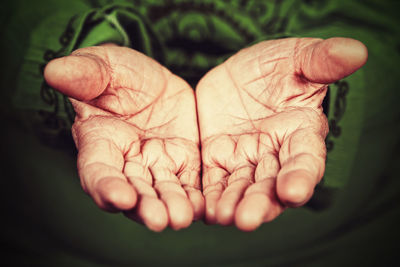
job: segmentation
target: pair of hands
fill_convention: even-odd
[[[188,227],[192,221],[204,217],[207,223],[234,224],[240,229],[247,231],[256,229],[261,223],[273,220],[288,207],[297,207],[306,203],[312,195],[315,186],[323,176],[326,156],[324,140],[328,132],[328,124],[321,107],[328,85],[354,72],[367,61],[367,49],[358,41],[346,38],[333,38],[325,40],[310,38],[289,38],[262,42],[242,50],[206,74],[197,85],[195,93],[187,83],[150,58],[132,49],[110,45],[78,49],[68,56],[51,61],[46,67],[44,75],[49,85],[70,97],[77,115],[71,131],[78,149],[78,169],[83,189],[91,196],[99,207],[110,212],[123,212],[127,217],[145,224],[150,230],[161,231],[168,225],[174,229]]]

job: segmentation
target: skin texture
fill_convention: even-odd
[[[261,223],[273,220],[288,207],[297,207],[305,204],[311,198],[315,186],[321,179],[324,173],[326,152],[324,140],[328,132],[328,125],[321,106],[328,84],[338,80],[354,72],[366,62],[367,50],[363,44],[353,39],[341,38],[334,38],[323,41],[319,39],[305,38],[290,38],[262,42],[240,51],[225,62],[205,75],[196,88],[203,166],[203,192],[206,204],[206,222],[227,225],[234,223],[240,230],[249,231],[256,229]]]
[[[108,45],[78,49],[69,56],[53,60],[47,65],[44,75],[50,86],[69,96],[77,114],[72,131],[78,150],[78,169],[82,186],[100,208],[112,212],[122,211],[127,217],[145,224],[150,230],[161,231],[167,226],[177,229],[189,226],[193,219],[205,218],[207,223],[234,224],[241,230],[248,231],[256,229],[261,223],[273,220],[287,207],[297,207],[306,203],[312,195],[315,186],[323,176],[326,154],[324,140],[328,132],[328,124],[321,107],[327,85],[353,73],[367,61],[367,50],[361,42],[346,38],[334,38],[326,40],[307,38],[290,38],[263,42],[242,50],[204,76],[196,88],[196,99],[189,85],[153,60],[132,49]],[[201,163],[203,167],[202,189],[199,175]],[[202,149],[200,158],[199,144],[200,140]]]
[[[72,129],[73,136],[79,152],[77,164],[82,186],[100,208],[112,212],[122,211],[127,217],[143,223],[151,230],[160,231],[169,225],[175,230],[189,226],[193,219],[202,218],[204,210],[204,200],[202,194],[199,174],[200,168],[199,142],[194,93],[188,84],[151,59],[132,49],[110,45],[85,48],[74,51],[70,56],[51,61],[45,68],[45,79],[53,87],[71,97],[71,101],[77,114]]]

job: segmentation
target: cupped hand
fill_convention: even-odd
[[[321,106],[328,84],[336,81],[354,72],[366,62],[367,51],[364,45],[356,40],[345,38],[333,38],[325,40],[309,38],[288,38],[262,42],[241,51],[205,75],[196,88],[198,114],[201,140],[203,169],[203,190],[206,206],[206,220],[210,223],[219,223],[223,225],[236,224],[238,228],[249,231],[257,228],[261,223],[273,220],[287,207],[297,207],[306,203],[312,195],[315,186],[324,174],[326,152],[324,140],[328,132],[328,125]]]
[[[204,209],[204,201],[201,191],[199,174],[200,168],[199,136],[197,123],[194,93],[188,84],[153,60],[132,49],[110,45],[78,49],[68,56],[50,61],[45,70],[45,78],[49,85],[69,96],[76,112],[76,117],[72,130],[73,135],[78,151],[78,169],[82,186],[100,208],[113,212],[122,211],[127,216],[137,221],[143,222],[147,227],[155,231],[161,231],[168,225],[175,229],[187,227],[193,220],[202,217]]]

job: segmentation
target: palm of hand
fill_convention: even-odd
[[[203,200],[200,189],[200,158],[195,106],[193,91],[188,84],[149,58],[133,50],[119,47],[93,47],[75,51],[73,55],[80,60],[86,56],[90,62],[95,60],[96,67],[101,75],[101,87],[106,89],[94,99],[83,101],[71,99],[77,115],[72,131],[79,151],[78,167],[83,187],[101,208],[111,211],[123,211],[128,217],[143,222],[151,229],[159,231],[169,225],[176,229],[189,226],[194,217],[202,217],[203,207]],[[75,60],[71,56],[68,60]]]
[[[131,49],[111,46],[85,48],[76,51],[70,56],[52,61],[45,70],[47,83],[70,97],[77,115],[72,131],[79,151],[78,168],[83,187],[101,208],[111,211],[122,211],[130,218],[143,222],[151,229],[159,231],[169,225],[176,229],[188,226],[193,218],[200,218],[204,210],[204,200],[200,190],[199,132],[201,137],[203,170],[203,192],[206,208],[206,220],[211,223],[230,224],[234,222],[241,230],[253,230],[263,222],[272,220],[288,206],[294,207],[302,205],[311,197],[315,185],[323,176],[325,153],[324,139],[328,129],[321,105],[328,84],[351,74],[365,63],[367,56],[365,46],[352,39],[334,38],[323,41],[309,38],[297,39],[293,38],[263,42],[241,51],[203,77],[197,87],[197,112],[200,130],[197,125],[196,108],[193,92],[185,82],[149,58]]]
[[[322,112],[321,104],[326,92],[326,84],[311,82],[302,77],[300,52],[321,40],[314,39],[284,39],[264,42],[243,50],[207,74],[201,81],[196,89],[202,148],[203,172],[203,192],[206,202],[206,218],[211,224],[216,222],[226,225],[234,222],[241,230],[253,230],[263,222],[270,221],[280,214],[286,206],[301,206],[311,197],[315,185],[322,177],[324,170],[325,152],[324,139],[328,131],[327,121]]]

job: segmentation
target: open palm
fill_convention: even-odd
[[[328,84],[349,75],[365,63],[367,56],[366,49],[360,42],[345,38],[334,38],[323,41],[319,39],[307,38],[289,38],[262,42],[242,50],[222,64],[209,72],[200,82],[196,89],[199,122],[201,137],[203,172],[203,192],[206,204],[206,220],[210,223],[219,223],[225,225],[235,223],[241,230],[255,230],[261,223],[274,219],[287,207],[296,207],[305,204],[312,195],[315,186],[324,174],[326,152],[324,140],[328,132],[328,125],[321,106]]]
[[[55,60],[49,63],[45,71],[45,78],[49,84],[70,97],[77,115],[72,130],[73,136],[78,149],[78,169],[83,188],[94,200],[99,207],[108,211],[123,211],[126,216],[144,223],[152,230],[159,231],[169,225],[175,229],[186,227],[195,219],[203,216],[204,202],[200,189],[200,156],[195,103],[193,91],[188,84],[151,59],[132,49],[109,45],[104,46],[84,48],[75,51],[69,56]]]
[[[326,152],[324,142],[328,127],[321,105],[329,83],[336,81],[354,72],[366,62],[367,54],[365,46],[356,40],[345,38],[334,38],[326,40],[307,38],[289,38],[263,42],[242,50],[204,76],[196,88],[199,129],[197,125],[195,96],[188,84],[151,59],[132,49],[110,45],[80,49],[69,56],[51,61],[45,69],[45,78],[50,85],[69,96],[77,114],[72,131],[78,150],[78,168],[83,188],[101,208],[110,211],[123,211],[126,216],[144,223],[152,230],[160,231],[168,225],[175,229],[186,227],[195,219],[202,217],[205,204],[206,222],[226,225],[234,223],[242,230],[255,230],[261,223],[275,219],[286,207],[299,207],[309,200],[315,186],[323,176]],[[199,132],[201,137],[203,172],[203,195],[201,191],[199,173],[200,169]]]

